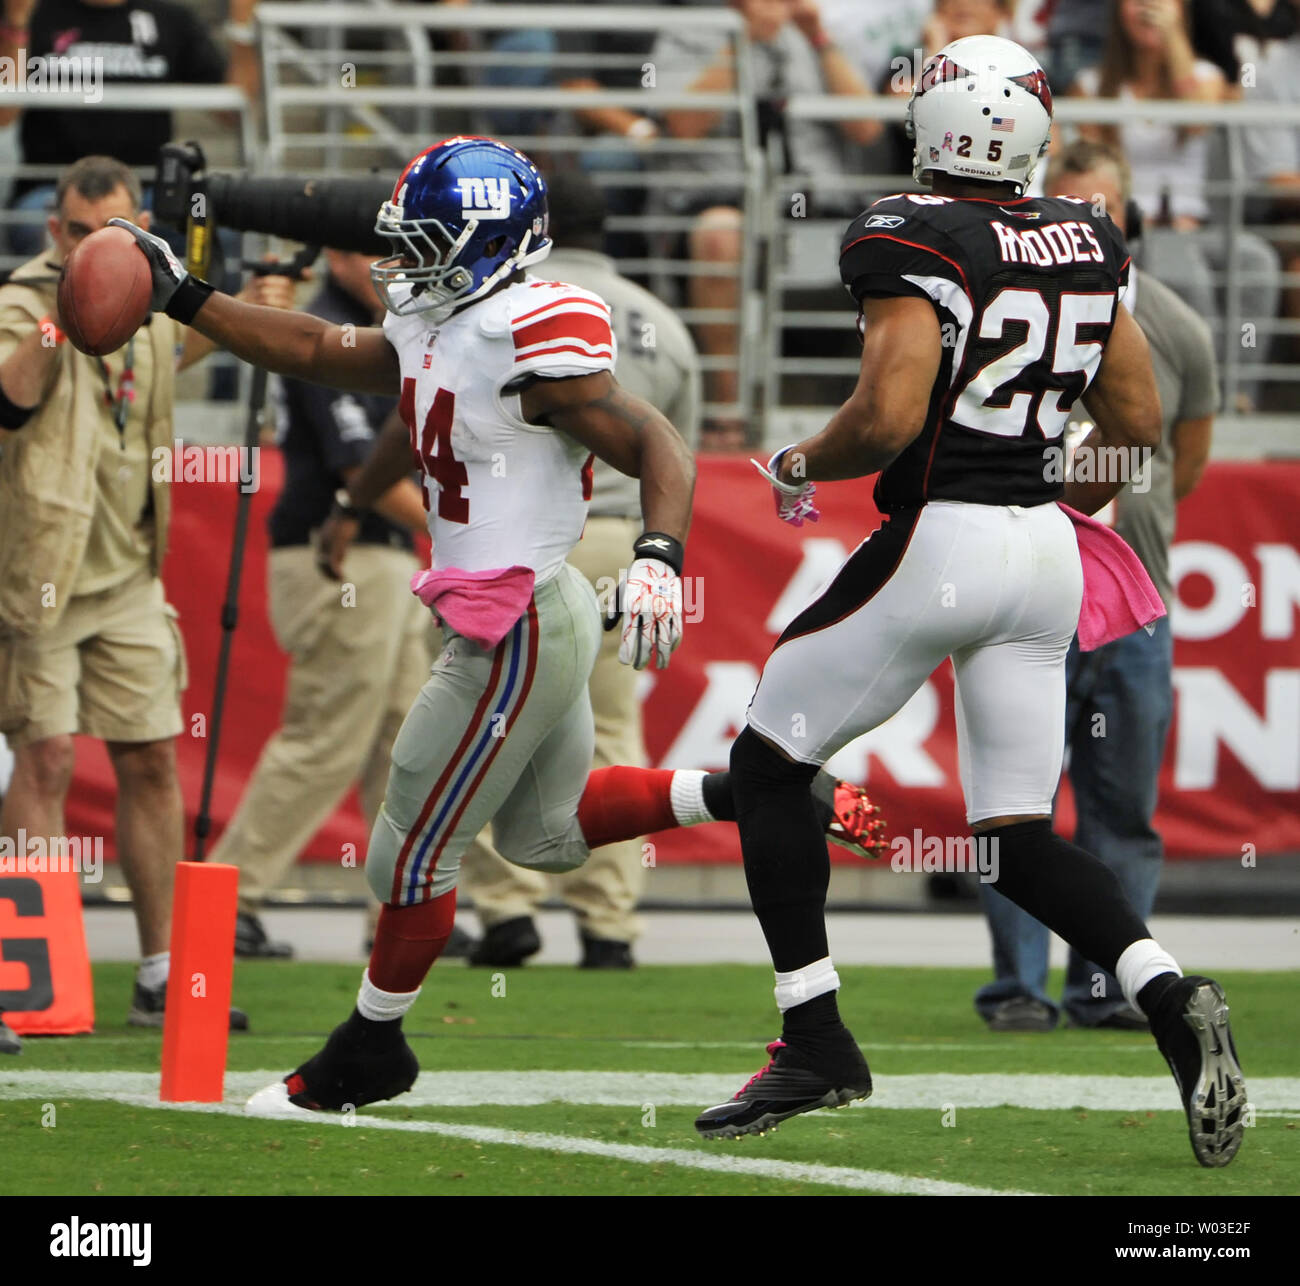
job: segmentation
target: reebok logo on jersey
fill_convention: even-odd
[[[510,215],[510,203],[513,196],[507,179],[499,177],[472,178],[466,177],[459,180],[457,185],[460,191],[462,200],[462,216],[466,218],[493,219],[507,219]]]
[[[864,229],[879,228],[897,228],[905,222],[905,216],[889,214],[877,214],[871,216],[864,225]]]

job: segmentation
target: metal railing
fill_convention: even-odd
[[[617,200],[607,227],[619,243],[619,265],[675,304],[688,325],[734,324],[742,337],[735,353],[702,357],[705,372],[734,371],[740,388],[733,401],[708,403],[706,414],[748,419],[759,437],[787,435],[792,419],[813,424],[834,406],[856,371],[852,313],[837,282],[836,250],[846,220],[842,211],[819,218],[817,202],[840,197],[862,204],[888,192],[914,189],[910,176],[883,174],[785,174],[774,149],[761,149],[743,20],[731,9],[549,5],[430,6],[411,4],[264,2],[257,13],[263,81],[263,136],[241,91],[232,87],[105,85],[98,104],[77,93],[5,92],[4,105],[129,111],[198,110],[232,114],[242,161],[255,172],[340,173],[398,169],[444,131],[502,132],[509,141],[553,165],[580,165]],[[1264,344],[1276,336],[1300,337],[1300,320],[1244,316],[1240,245],[1245,230],[1278,244],[1300,242],[1300,227],[1249,223],[1249,198],[1268,192],[1243,181],[1242,131],[1255,125],[1300,127],[1300,108],[1272,103],[1203,104],[1062,99],[1055,104],[1058,129],[1081,123],[1122,125],[1135,119],[1171,125],[1203,124],[1223,132],[1224,174],[1207,181],[1206,196],[1222,215],[1210,226],[1223,238],[1214,280],[1224,304],[1208,320],[1217,333],[1225,408],[1216,428],[1216,454],[1300,449],[1300,363],[1257,361],[1243,365],[1241,344],[1229,342],[1249,320]],[[553,49],[548,54],[490,46],[493,37],[532,31],[659,35],[687,31],[715,36],[731,49],[737,71],[733,90],[709,93],[643,87],[632,89],[564,88],[564,78],[635,70],[640,55],[603,51],[579,55]],[[696,140],[662,135],[633,146],[623,136],[587,132],[578,114],[614,106],[662,121],[665,112],[693,110],[724,114],[727,133]],[[904,98],[793,96],[783,106],[787,122],[902,121]],[[691,259],[686,238],[702,205],[731,194],[740,213],[740,259],[734,263]],[[1276,415],[1233,416],[1231,411],[1241,388],[1260,381],[1297,396]],[[721,307],[691,296],[690,283],[702,279],[739,282],[740,305]],[[548,84],[525,88],[477,83],[486,68],[545,71]],[[6,172],[17,179],[54,179],[55,168],[21,165]],[[10,210],[0,212],[0,228],[44,218]],[[816,195],[795,214],[790,197],[809,194],[809,177]],[[1281,277],[1283,288],[1300,286],[1300,273]]]
[[[1260,455],[1262,440],[1271,454],[1300,454],[1300,414],[1300,363],[1259,361],[1243,364],[1242,324],[1264,346],[1276,336],[1300,336],[1300,322],[1278,316],[1246,316],[1241,302],[1250,294],[1241,284],[1240,235],[1246,231],[1273,243],[1300,242],[1300,228],[1288,225],[1250,225],[1246,218],[1248,200],[1273,194],[1265,184],[1250,185],[1242,176],[1242,131],[1257,126],[1300,128],[1300,106],[1252,102],[1219,104],[1058,98],[1054,115],[1057,130],[1083,124],[1121,126],[1134,121],[1175,126],[1204,126],[1223,131],[1227,174],[1205,180],[1206,201],[1221,204],[1224,216],[1208,226],[1222,238],[1222,266],[1212,274],[1222,306],[1206,319],[1214,335],[1219,363],[1223,412],[1216,421],[1215,454]],[[791,253],[791,247],[815,245],[816,209],[802,216],[811,227],[801,230],[790,209],[792,195],[802,192],[800,175],[780,174],[770,163],[765,198],[767,257],[763,315],[770,321],[765,340],[763,404],[768,437],[788,439],[791,423],[814,424],[837,406],[858,372],[856,355],[814,357],[786,352],[788,338],[794,330],[852,333],[854,319],[838,283],[835,261],[844,221],[826,222],[822,263]],[[827,123],[867,119],[901,124],[906,112],[906,98],[849,99],[822,95],[791,97],[784,106],[787,120]],[[910,175],[837,175],[828,186],[860,195],[864,204],[893,192],[918,190]],[[1246,387],[1268,382],[1281,386],[1287,405],[1283,414],[1263,415],[1237,413],[1238,396]],[[811,279],[829,284],[821,298],[791,306],[789,296]],[[797,380],[821,396],[789,399],[787,386]],[[1300,273],[1278,273],[1281,288],[1300,286]],[[817,175],[819,191],[827,189],[827,179]],[[1142,264],[1140,243],[1135,262]]]
[[[472,132],[505,135],[510,143],[553,166],[579,166],[614,199],[609,228],[621,241],[620,267],[648,282],[680,311],[687,324],[742,323],[744,306],[755,296],[759,263],[755,239],[745,236],[738,264],[691,260],[686,240],[695,220],[682,210],[697,208],[723,187],[730,187],[745,228],[757,222],[763,174],[744,23],[735,10],[628,6],[494,5],[479,7],[365,4],[264,3],[257,10],[265,98],[266,170],[338,173],[380,167],[397,171],[443,133]],[[563,80],[635,65],[631,55],[547,53],[544,63],[550,84],[525,88],[473,83],[484,68],[539,68],[538,54],[474,46],[474,42],[524,31],[660,35],[687,32],[714,37],[731,48],[736,72],[734,89],[717,92],[669,91],[651,83],[636,89],[564,88]],[[631,146],[626,138],[583,131],[574,114],[611,107],[653,116],[676,110],[721,113],[730,127],[726,136],[691,140],[660,136]],[[701,357],[704,372],[734,372],[739,393],[734,400],[707,402],[705,414],[750,419],[758,372],[756,347],[742,343],[734,353]],[[741,304],[734,308],[689,307],[689,282],[697,277],[739,279]],[[334,34],[363,31],[391,38],[380,50],[345,49]],[[429,33],[442,33],[469,47],[432,50]],[[712,173],[700,164],[702,156],[717,161]]]
[[[101,86],[93,98],[78,90],[45,91],[9,88],[0,93],[0,105],[6,108],[87,111],[162,112],[191,111],[223,114],[232,117],[240,164],[254,165],[260,150],[251,108],[243,91],[233,86],[201,86],[179,85],[156,86],[124,85],[108,82]],[[9,228],[16,226],[43,226],[48,211],[22,211],[0,205],[0,268],[11,269],[24,260],[9,251]],[[35,181],[52,187],[64,166],[19,163],[0,169],[0,177],[16,182]],[[153,167],[138,171],[142,182],[149,185],[155,178]],[[221,129],[230,130],[232,125],[221,125]]]

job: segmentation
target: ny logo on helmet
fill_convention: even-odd
[[[502,177],[466,178],[457,180],[462,202],[462,217],[467,218],[490,219],[509,219],[510,213],[511,193],[508,180]]]

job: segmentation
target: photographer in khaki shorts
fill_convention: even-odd
[[[699,440],[700,372],[697,353],[684,325],[661,301],[618,273],[614,261],[603,253],[604,194],[580,173],[548,175],[550,230],[556,246],[545,263],[545,277],[591,289],[609,303],[618,340],[616,377],[620,385],[656,406],[679,430],[693,449]],[[640,840],[597,847],[581,868],[552,877],[505,862],[487,843],[485,832],[473,844],[462,861],[462,886],[472,897],[486,934],[469,956],[472,964],[496,966],[518,964],[541,948],[533,913],[553,887],[577,916],[583,948],[583,968],[627,968],[633,964],[631,945],[641,931],[634,909],[647,881]],[[616,583],[633,543],[642,530],[638,484],[597,459],[589,517],[582,538],[568,559],[600,591]],[[645,764],[636,671],[618,662],[619,634],[605,633],[589,682],[596,731],[594,767]]]
[[[167,603],[159,573],[167,549],[170,485],[154,477],[153,452],[172,452],[173,373],[210,352],[213,344],[162,315],[153,315],[120,351],[97,359],[74,350],[59,328],[56,292],[61,263],[77,243],[118,215],[142,223],[139,184],[131,170],[108,157],[87,157],[62,174],[48,226],[54,249],[18,267],[0,293],[0,723],[16,756],[12,783],[0,811],[3,834],[54,837],[64,834],[63,806],[74,766],[74,733],[104,740],[118,781],[116,847],[133,900],[142,956],[127,1022],[134,1025],[161,1026],[168,969],[173,870],[183,848],[183,809],[173,742],[184,726],[178,697],[185,685],[185,658],[176,613]],[[292,301],[292,282],[266,276],[243,292],[249,301],[283,307]],[[244,1015],[232,1009],[231,1027],[246,1027]]]

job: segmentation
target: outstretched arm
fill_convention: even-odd
[[[684,544],[689,529],[695,473],[693,455],[673,426],[652,405],[622,389],[608,370],[567,379],[537,379],[521,393],[522,416],[531,424],[547,425],[568,434],[625,475],[640,478],[642,511],[646,530],[663,533]]]
[[[253,305],[214,291],[189,323],[192,328],[245,361],[279,374],[350,391],[396,395],[400,386],[400,369],[397,354],[379,328],[332,325],[308,314]]]
[[[351,391],[395,395],[400,387],[400,366],[396,353],[380,329],[332,325],[308,314],[251,305],[221,293],[189,275],[164,240],[121,218],[108,221],[132,233],[149,263],[154,284],[152,307],[186,324],[242,359],[272,372]]]

